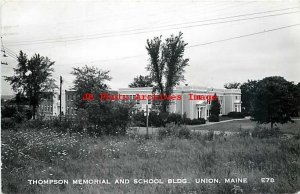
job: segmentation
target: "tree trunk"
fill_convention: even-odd
[[[163,113],[166,113],[167,112],[167,108],[168,104],[167,100],[163,100],[162,103],[162,108],[161,108]]]
[[[271,129],[273,129],[273,124],[275,123],[271,122]]]
[[[36,116],[36,106],[34,104],[32,107],[32,112],[33,120],[35,120]]]

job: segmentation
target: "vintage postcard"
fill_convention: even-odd
[[[203,194],[286,193],[300,193],[300,15],[300,2],[296,0],[245,0],[239,1],[213,0],[62,0],[1,0],[1,193],[11,194]]]

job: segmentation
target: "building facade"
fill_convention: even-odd
[[[194,119],[198,118],[202,118],[207,119],[210,113],[210,109],[211,99],[208,97],[216,94],[221,105],[220,115],[226,115],[230,112],[241,112],[241,89],[219,89],[202,87],[192,86],[180,86],[174,88],[173,93],[174,96],[181,96],[180,99],[171,100],[168,109],[169,112],[173,113],[177,113],[182,115],[186,114],[187,118]],[[118,90],[118,93],[122,95],[128,95],[130,99],[135,99],[136,95],[152,95],[152,87],[143,87],[141,88],[122,88]],[[150,110],[154,108],[153,100],[136,100],[136,107],[141,110],[145,111],[147,106]]]
[[[68,117],[74,117],[76,114],[76,110],[75,101],[77,98],[76,92],[71,90],[65,90],[65,115]]]
[[[59,91],[55,91],[54,94],[46,93],[45,92],[45,96],[40,103],[40,104],[37,110],[37,115],[38,117],[42,117],[46,119],[50,119],[53,117],[59,116],[60,114],[60,102]],[[66,114],[65,113],[65,94],[63,91],[62,96],[62,115]]]
[[[176,98],[171,100],[168,108],[168,112],[181,114],[183,117],[184,113],[188,118],[193,119],[202,118],[207,119],[210,114],[211,97],[216,94],[221,105],[220,115],[226,115],[230,112],[241,112],[241,89],[221,89],[211,88],[192,86],[180,86],[174,88],[172,96],[180,96],[180,98]],[[141,87],[137,88],[121,88],[117,91],[108,91],[112,95],[120,95],[128,97],[127,99],[130,100],[135,101],[136,105],[135,106],[137,110],[141,110],[146,111],[146,107],[150,111],[155,109],[155,104],[154,100],[144,99],[136,100],[137,95],[144,96],[149,96],[153,95],[152,91],[152,87]],[[59,116],[59,95],[55,94],[52,98],[50,96],[42,101],[38,109],[38,113],[46,118],[53,116]],[[62,96],[62,115],[69,117],[75,117],[76,111],[75,101],[77,97],[75,91],[65,90]],[[98,93],[93,95],[99,95]]]
[[[57,106],[55,106],[55,101],[57,100],[55,94],[48,92],[44,93],[45,96],[44,97],[41,101],[37,110],[37,115],[38,117],[42,117],[48,119],[55,115],[55,114],[57,110]]]

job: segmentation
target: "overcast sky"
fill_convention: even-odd
[[[148,74],[145,68],[149,61],[145,47],[146,40],[161,35],[165,38],[183,31],[183,40],[189,44],[184,56],[190,59],[185,75],[186,83],[190,85],[222,88],[225,82],[244,82],[250,79],[261,79],[267,76],[282,76],[289,81],[300,82],[300,1],[146,1],[142,0],[136,1],[24,1],[13,1],[7,0],[2,2],[2,8],[1,12],[3,45],[8,57],[1,58],[1,62],[7,62],[8,66],[2,65],[1,76],[13,76],[13,69],[18,63],[12,56],[21,50],[31,57],[34,53],[38,53],[55,61],[55,71],[54,76],[57,80],[61,74],[64,80],[64,90],[72,86],[73,77],[70,73],[72,68],[86,65],[95,66],[104,70],[109,70],[113,79],[108,85],[113,89],[123,88],[128,86],[135,76]],[[2,95],[12,94],[10,85],[1,78]]]

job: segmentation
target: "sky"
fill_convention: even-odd
[[[63,90],[71,88],[74,77],[70,74],[73,67],[94,66],[103,70],[109,70],[112,79],[108,84],[111,89],[126,88],[136,76],[149,74],[145,68],[149,62],[149,57],[145,48],[147,39],[162,35],[163,40],[172,34],[177,35],[180,30],[183,34],[183,40],[188,43],[184,56],[190,60],[189,65],[185,70],[185,80],[181,84],[222,88],[225,83],[232,82],[245,82],[249,79],[262,79],[268,76],[281,76],[289,81],[300,82],[300,1],[177,1],[140,0],[96,1],[62,1],[28,0],[20,1],[6,0],[1,2],[1,24],[2,50],[4,49],[8,57],[1,56],[1,62],[5,62],[9,65],[1,65],[1,95],[8,95],[13,94],[10,85],[4,81],[3,76],[12,76],[17,63],[15,57],[21,49],[30,57],[36,53],[48,57],[55,62],[53,76],[59,84],[59,75],[64,79]]]

